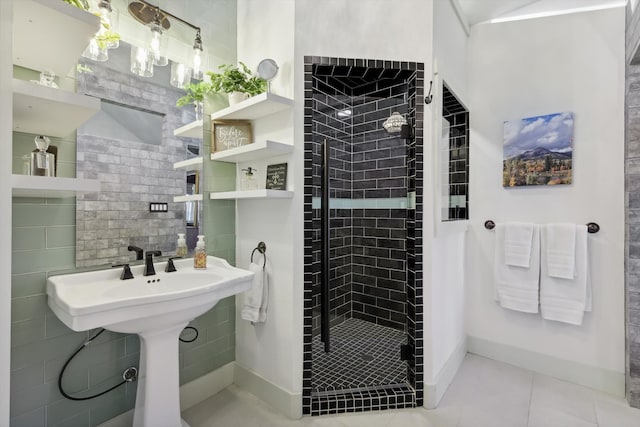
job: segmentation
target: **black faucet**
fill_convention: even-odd
[[[167,262],[167,264],[165,268],[165,272],[175,272],[177,271],[173,262],[173,260],[183,258],[181,257],[175,256],[177,257],[170,257]]]
[[[131,245],[130,245],[127,247],[128,251],[135,251],[136,253],[136,260],[142,260],[143,258],[143,249],[139,247]]]
[[[129,264],[119,264],[111,266],[114,267],[123,267],[123,270],[120,277],[120,280],[126,280],[133,279],[134,277],[131,271]]]
[[[145,257],[145,267],[143,275],[147,276],[156,275],[153,263],[153,256],[161,256],[161,251],[147,251]]]

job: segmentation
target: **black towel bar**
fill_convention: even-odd
[[[586,224],[588,233],[593,234],[597,233],[600,229],[600,227],[597,223],[593,222],[590,222]],[[486,229],[491,230],[495,228],[496,224],[493,220],[489,220],[485,221],[484,225]]]
[[[256,248],[254,248],[251,254],[251,262],[253,262],[253,256],[256,250],[264,256],[263,270],[266,266],[266,244],[263,242],[259,242]]]

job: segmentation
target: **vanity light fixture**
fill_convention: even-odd
[[[196,31],[193,47],[193,54],[191,67],[184,66],[176,68],[172,68],[171,84],[176,87],[183,87],[192,77],[196,79],[202,79],[204,74],[205,62],[205,50],[201,38],[201,32],[200,28],[162,9],[158,6],[154,6],[145,0],[134,0],[129,3],[128,8],[130,14],[141,23],[149,27],[152,33],[150,48],[153,58],[153,64],[158,65],[165,65],[169,62],[166,53],[166,37],[164,33],[171,27],[170,18],[178,21]],[[189,77],[187,69],[190,69],[191,74]]]

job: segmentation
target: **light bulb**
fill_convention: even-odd
[[[171,69],[171,73],[170,84],[175,87],[179,88],[183,88],[186,84],[190,83],[192,73],[192,69],[183,64],[175,62],[172,62]]]
[[[196,79],[200,80],[203,78],[202,63],[202,50],[198,49],[199,48],[194,48],[193,65],[193,78]]]
[[[153,22],[149,23],[149,27],[152,35],[150,45],[150,49],[153,55],[153,59],[154,65],[160,66],[164,66],[168,64],[168,58],[165,53],[167,49],[166,48],[167,41],[163,34],[163,29],[161,24],[159,12],[157,12]]]
[[[131,72],[139,76],[144,77],[153,77],[153,54],[147,49],[135,46],[132,46],[131,49],[130,62],[131,60]]]
[[[103,62],[108,60],[108,52],[106,46],[100,48],[100,46],[95,38],[92,38],[89,44],[85,50],[82,54],[82,56],[91,60],[98,62]]]

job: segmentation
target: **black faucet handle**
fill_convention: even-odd
[[[128,251],[135,251],[136,255],[136,260],[142,260],[143,258],[143,249],[139,247],[133,245],[129,245],[127,248]]]
[[[161,256],[162,254],[162,252],[158,250],[153,250],[155,251],[148,251],[146,252],[146,256],[147,258],[151,256]]]
[[[165,268],[165,272],[173,272],[177,271],[174,264],[173,260],[183,258],[180,256],[174,256],[176,257],[172,257],[168,258],[166,267]]]
[[[122,264],[118,264],[111,266],[114,267],[123,267],[123,270],[120,277],[120,280],[124,280],[133,279],[134,277],[130,268],[130,265],[126,263]]]

